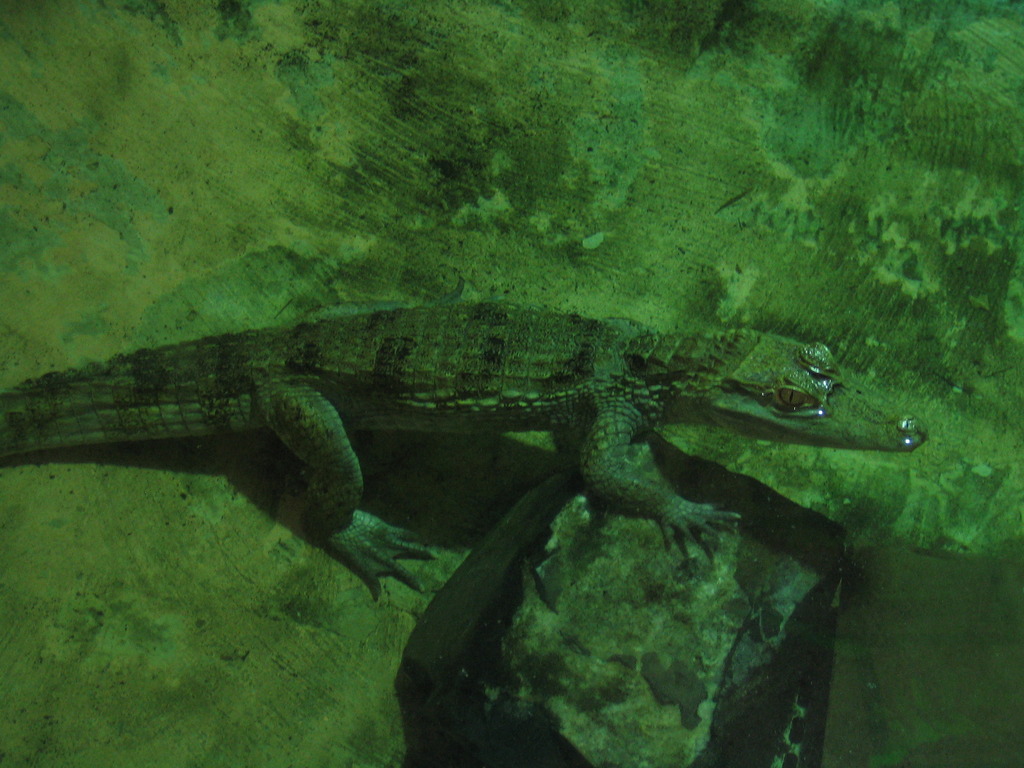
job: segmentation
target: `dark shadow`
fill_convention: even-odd
[[[502,657],[502,640],[522,599],[521,563],[545,537],[549,523],[580,486],[568,475],[556,475],[526,494],[474,550],[432,602],[416,626],[405,648],[396,686],[402,708],[407,744],[406,768],[586,768],[591,766],[560,734],[556,725],[542,708],[520,700],[510,692],[510,683]]]
[[[499,435],[378,431],[356,433],[352,439],[364,473],[363,507],[391,523],[407,527],[427,544],[447,548],[466,548],[478,540],[523,493],[556,470],[572,462],[570,458]],[[243,497],[269,517],[276,518],[284,497],[304,494],[303,465],[268,429],[193,438],[162,439],[59,448],[0,458],[0,468],[28,465],[67,464],[93,464],[169,471],[184,475],[222,475]],[[315,520],[283,518],[279,521],[308,543],[321,547],[330,531],[320,529]]]

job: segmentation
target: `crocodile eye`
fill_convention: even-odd
[[[800,390],[788,387],[779,387],[774,390],[774,396],[776,405],[787,410],[793,410],[808,407],[816,407],[821,404],[816,398]]]
[[[798,351],[797,357],[800,364],[813,374],[834,379],[838,374],[832,353],[827,346],[819,342],[801,347]]]

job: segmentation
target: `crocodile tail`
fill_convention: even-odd
[[[208,338],[182,344],[145,349],[34,378],[0,394],[0,456],[73,446],[213,434],[257,427],[252,408],[252,361],[260,352],[260,343],[251,332]]]
[[[0,393],[0,456],[4,456],[17,452],[12,449],[15,443],[13,431],[8,422],[8,413],[13,409],[14,405],[10,395]]]
[[[144,396],[130,382],[99,379],[74,383],[60,388],[58,394],[48,387],[24,387],[0,394],[0,457],[56,448],[117,442],[205,435],[251,427],[250,397],[246,395],[210,399],[207,392],[191,382]]]
[[[114,405],[95,401],[87,388],[76,387],[64,390],[58,398],[45,389],[20,388],[16,390],[0,393],[0,456],[7,456],[54,448],[107,442],[111,442],[110,430],[105,428],[116,416]]]
[[[0,396],[0,457],[12,455],[49,447],[50,440],[44,439],[45,431],[38,428],[42,420],[38,407],[31,396],[15,392],[2,392]],[[38,423],[34,428],[33,422]]]

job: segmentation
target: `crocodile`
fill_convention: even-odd
[[[0,457],[81,445],[190,436],[268,428],[306,465],[309,506],[324,527],[326,547],[366,582],[375,598],[385,575],[419,586],[402,559],[429,556],[429,549],[404,530],[359,509],[363,476],[349,437],[352,431],[380,429],[470,432],[551,431],[578,447],[580,469],[588,491],[621,513],[653,518],[669,536],[692,535],[730,523],[734,514],[681,498],[658,473],[643,438],[651,431],[675,423],[712,423],[755,438],[832,447],[911,452],[927,439],[920,422],[893,409],[871,385],[840,371],[828,347],[744,328],[699,335],[660,333],[627,319],[599,319],[496,302],[458,303],[342,314],[289,326],[206,337],[199,340],[141,350],[31,379],[0,393]]]

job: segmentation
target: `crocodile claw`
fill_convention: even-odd
[[[375,600],[379,597],[381,589],[379,578],[391,575],[419,592],[423,590],[420,583],[410,571],[397,561],[398,558],[428,559],[433,556],[428,547],[419,543],[409,531],[389,524],[371,514],[357,509],[353,513],[350,523],[331,536],[327,544],[351,570],[365,582]]]
[[[697,541],[706,535],[715,533],[723,528],[730,528],[739,521],[740,515],[734,512],[723,510],[711,504],[691,502],[676,496],[658,520],[664,539],[669,547],[679,534],[689,541]]]

